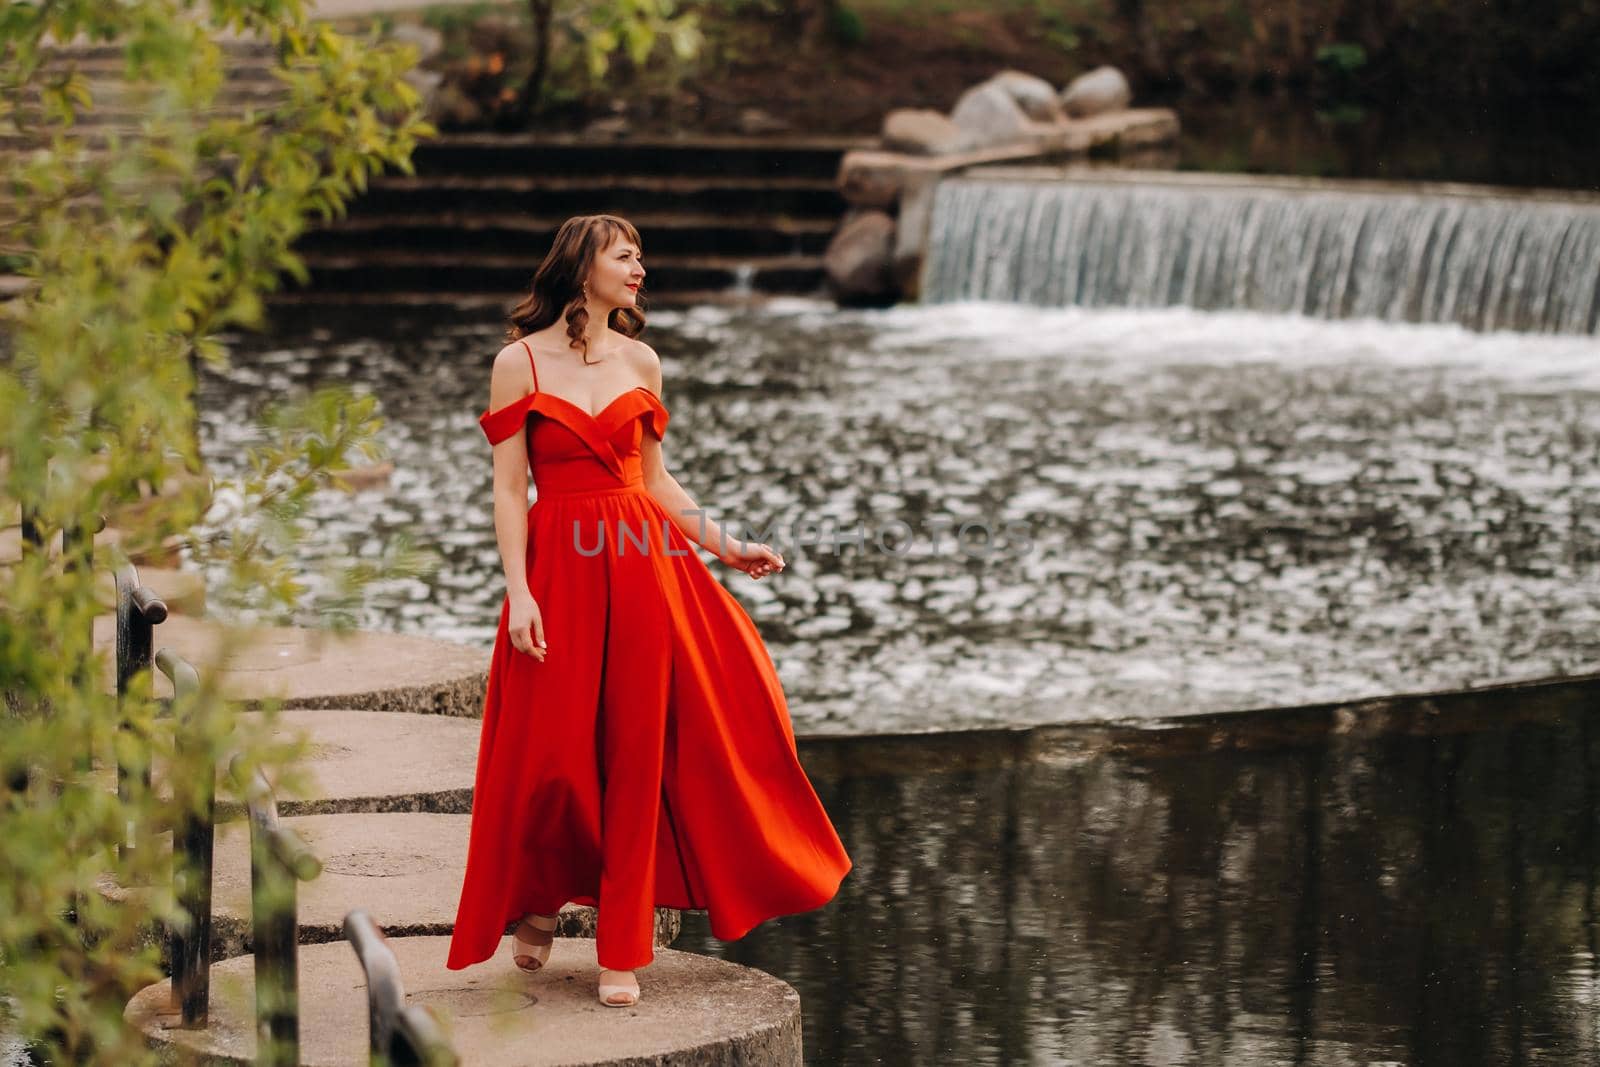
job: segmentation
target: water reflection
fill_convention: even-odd
[[[1600,983],[1596,904],[1600,681],[1551,689],[1214,719],[1165,731],[1049,727],[1033,735],[983,734],[812,742],[802,754],[856,864],[837,900],[818,912],[776,920],[736,943],[710,939],[702,914],[689,913],[676,948],[722,955],[781,976],[801,990],[808,1063],[1117,1064],[1491,1064],[1596,1062]]]
[[[918,535],[907,551],[795,549],[779,579],[757,583],[713,565],[768,638],[800,731],[845,732],[1172,714],[1334,700],[1580,671],[1600,663],[1600,409],[1593,339],[1185,311],[1085,311],[968,304],[845,313],[822,303],[782,302],[761,310],[655,313],[649,338],[665,360],[669,463],[692,494],[720,518],[783,531],[807,521],[877,529],[899,520]],[[324,378],[349,379],[380,397],[397,468],[390,487],[320,500],[315,556],[369,552],[375,532],[405,528],[444,557],[435,579],[378,590],[361,621],[367,628],[429,633],[488,645],[504,585],[492,531],[490,455],[474,421],[487,400],[488,363],[501,344],[491,313],[471,323],[399,318],[244,341],[228,379],[208,378],[201,398],[207,456],[225,468],[263,398]],[[956,551],[950,524],[1023,522],[1033,545],[1027,553]]]

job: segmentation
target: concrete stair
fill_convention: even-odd
[[[318,860],[320,871],[297,890],[295,933],[302,1063],[364,1064],[365,980],[346,934],[348,916],[357,911],[370,915],[401,962],[409,1003],[433,1007],[463,1064],[641,1063],[676,1064],[732,1063],[797,1065],[802,1063],[799,995],[782,980],[730,962],[671,951],[683,923],[675,908],[654,909],[655,960],[638,974],[649,1001],[620,1010],[603,1007],[595,998],[597,909],[573,903],[563,908],[549,965],[534,976],[510,964],[509,928],[492,958],[457,973],[444,967],[466,860],[478,744],[483,652],[442,641],[368,632],[337,639],[291,628],[259,628],[245,646],[223,659],[220,628],[214,621],[172,614],[154,630],[154,647],[173,649],[204,668],[223,669],[223,689],[240,702],[279,697],[304,705],[278,711],[276,736],[305,736],[308,751],[290,774],[271,781],[279,825],[292,832]],[[209,1062],[252,1063],[257,1035],[250,829],[238,803],[219,798],[216,809],[210,908],[210,1015],[204,1029],[184,1029],[172,1003],[170,978],[146,986],[129,1003],[124,1014],[164,1056],[181,1059],[185,1050],[205,1053]],[[107,900],[130,902],[170,888],[120,885],[102,874],[96,888]],[[136,937],[172,969],[167,931],[151,923]],[[158,757],[153,776],[159,790],[171,789],[170,765]],[[171,856],[170,831],[149,842],[159,857]],[[97,619],[97,640],[111,646],[110,617]],[[115,771],[108,763],[96,771],[106,789],[115,789]],[[243,722],[260,719],[265,711],[241,711]],[[360,707],[337,706],[354,695]]]
[[[42,68],[45,75],[62,75],[73,69],[85,80],[94,106],[80,110],[72,131],[92,149],[104,149],[107,131],[136,132],[146,113],[140,100],[141,89],[124,81],[125,60],[121,44],[76,44],[57,47]],[[247,108],[267,108],[287,96],[287,87],[269,72],[275,58],[270,43],[259,39],[231,37],[216,41],[224,56],[224,78],[212,107],[205,114],[243,114]],[[9,122],[5,131],[0,131],[0,159],[31,149],[37,140],[9,130]],[[36,84],[24,91],[18,111],[24,119],[36,119],[41,115],[36,102],[41,98]]]
[[[644,236],[648,306],[749,299],[753,294],[823,295],[823,252],[848,207],[838,188],[839,164],[848,150],[876,145],[875,139],[827,137],[741,138],[721,136],[649,137],[610,141],[567,134],[466,134],[447,135],[419,145],[412,156],[416,174],[389,173],[370,180],[367,192],[349,203],[347,217],[312,227],[295,246],[312,278],[304,288],[287,274],[267,300],[274,307],[345,305],[351,303],[484,305],[506,303],[524,290],[561,222],[574,214],[614,213],[631,219]],[[89,80],[96,106],[79,124],[78,134],[92,151],[105,151],[110,131],[133,131],[144,111],[119,81],[120,49],[110,44],[81,44],[59,50],[53,69],[76,65]],[[214,113],[235,114],[270,107],[285,89],[269,72],[275,57],[265,41],[236,38],[219,41],[227,54],[227,77]],[[0,158],[30,150],[28,138],[0,133]],[[25,279],[0,276],[0,299],[24,290]]]
[[[342,635],[291,627],[257,627],[246,632],[238,648],[228,648],[229,630],[215,621],[175,614],[155,629],[155,647],[170,647],[200,670],[221,668],[223,693],[247,706],[269,700],[282,700],[285,707],[418,712],[467,717],[481,716],[489,651],[415,635],[363,632]],[[96,617],[94,628],[95,645],[107,651],[106,689],[114,688],[115,619],[110,615]],[[154,692],[169,696],[172,688],[158,675]]]
[[[305,235],[296,247],[313,277],[309,289],[289,288],[271,298],[274,304],[331,302],[355,295],[387,294],[403,303],[449,302],[492,294],[505,301],[524,288],[561,223],[573,214],[614,213],[629,218],[644,236],[648,302],[673,303],[723,294],[821,294],[823,283],[823,253],[846,208],[835,181],[842,154],[861,142],[847,139],[740,140],[727,138],[642,140],[602,143],[570,137],[489,136],[474,134],[449,136],[418,147],[415,176],[387,175],[372,180],[366,195],[351,205],[349,216]]]

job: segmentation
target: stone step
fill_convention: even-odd
[[[107,106],[97,94],[95,107],[79,108],[69,136],[86,146],[88,156],[104,155],[109,149],[109,135],[114,132],[120,136],[124,145],[133,143],[142,136],[140,128],[147,115],[138,108],[137,102],[131,102],[126,106]],[[36,108],[18,108],[19,121],[40,126],[42,137],[12,132],[0,132],[0,156],[16,161],[39,147],[46,147],[55,127],[45,124],[45,116]],[[216,106],[196,109],[190,113],[199,121],[242,116],[248,108],[264,114],[274,103],[272,99],[253,94],[232,94],[222,93]]]
[[[753,138],[747,137],[694,135],[678,138],[646,136],[604,140],[580,135],[464,133],[443,135],[418,144],[413,160],[419,174],[438,172],[456,175],[519,175],[531,173],[580,176],[601,173],[672,176],[738,176],[835,178],[844,152],[879,145],[877,138],[801,137]]]
[[[120,71],[126,61],[126,42],[122,40],[108,42],[91,40],[87,34],[81,33],[63,43],[47,36],[42,44],[51,54],[45,65],[53,69],[72,62],[93,64],[107,69]],[[254,32],[242,33],[230,30],[213,32],[213,39],[231,64],[255,61],[266,63],[275,61],[276,51],[270,40]]]
[[[405,812],[309,815],[280,818],[280,825],[295,831],[322,863],[320,875],[299,885],[297,900],[300,944],[316,944],[342,940],[344,916],[355,907],[365,909],[390,937],[448,936],[453,929],[466,860],[471,815]],[[251,882],[249,825],[244,819],[217,824],[214,840],[211,959],[215,962],[251,952]],[[569,903],[561,912],[557,935],[594,938],[597,910],[592,907]],[[681,932],[681,914],[673,908],[656,908],[656,945],[669,946]],[[122,901],[151,891],[141,888],[128,890],[102,877],[99,889],[109,899]],[[170,855],[171,835],[164,832],[154,842],[164,855]],[[153,928],[146,937],[165,952],[164,933]]]
[[[514,292],[525,287],[540,258],[531,252],[524,256],[474,254],[469,257],[447,253],[382,253],[367,255],[304,254],[301,258],[311,275],[310,286],[326,292],[342,292],[427,289],[439,292]],[[740,256],[699,255],[678,257],[657,256],[650,267],[651,291],[729,288],[745,285],[771,292],[818,294],[825,280],[822,255]]]
[[[267,298],[276,324],[283,325],[302,321],[307,325],[326,325],[328,314],[350,308],[381,307],[432,308],[455,310],[502,310],[506,303],[505,293],[442,293],[431,291],[413,291],[346,293],[293,289],[271,293]],[[656,309],[707,305],[726,307],[755,307],[783,298],[783,294],[774,294],[748,289],[684,290],[649,294],[647,305]]]
[[[423,712],[450,716],[481,717],[489,651],[421,636],[358,631],[342,637],[325,631],[287,627],[258,627],[246,629],[244,643],[224,662],[223,638],[228,628],[213,620],[174,615],[155,629],[155,648],[171,647],[201,671],[221,668],[223,694],[247,704],[280,697],[287,707]],[[108,653],[107,687],[114,685],[115,616],[105,615],[94,620],[95,645]],[[163,696],[172,693],[164,676],[157,675],[156,692]]]
[[[560,216],[601,211],[626,215],[723,214],[837,220],[848,206],[832,178],[778,175],[755,178],[732,175],[634,175],[604,166],[592,174],[579,176],[543,174],[532,165],[519,174],[483,177],[450,174],[386,175],[372,179],[365,194],[350,204],[350,218],[366,215],[415,215],[449,211],[502,215],[536,212],[541,216]]]
[[[295,245],[300,254],[366,254],[380,252],[450,253],[458,256],[475,249],[490,254],[517,247],[546,249],[567,217],[448,210],[430,213],[384,215],[366,211],[307,233]],[[690,255],[712,247],[724,255],[822,255],[837,225],[833,218],[795,218],[778,214],[651,213],[631,215],[628,220],[649,236],[645,262],[652,273],[658,258]]]
[[[122,79],[120,70],[109,72],[102,78],[80,69],[83,87],[90,95],[93,105],[80,112],[82,118],[77,125],[92,117],[123,116],[132,127],[137,128],[140,114],[133,104],[152,91],[147,83],[128,82]],[[218,87],[214,102],[263,103],[269,104],[289,97],[289,89],[264,68],[259,70],[237,71],[229,70]],[[22,93],[18,112],[23,114],[36,109],[42,94],[40,83],[35,80]]]
[[[625,1008],[604,1007],[597,999],[598,966],[593,939],[557,938],[548,963],[535,975],[524,974],[510,962],[509,936],[489,961],[459,972],[444,968],[449,940],[443,937],[394,937],[387,942],[397,957],[409,1003],[427,1005],[439,1014],[464,1067],[538,1067],[571,1064],[650,1064],[665,1067],[702,1067],[709,1064],[798,1067],[802,1062],[800,998],[790,985],[766,973],[731,962],[670,949],[657,949],[652,963],[636,972],[641,992],[639,1004]],[[352,946],[345,942],[300,946],[298,958],[301,1063],[315,1067],[367,1067],[366,982]],[[255,1056],[254,957],[241,955],[212,967],[209,1028],[190,1031],[163,1026],[171,996],[167,979],[144,988],[129,1003],[123,1016],[157,1048],[192,1050],[228,1064],[252,1064]]]
[[[113,81],[123,81],[126,65],[125,44],[101,44],[88,49],[59,47],[51,49],[41,65],[41,71],[58,76],[74,69],[85,77]],[[235,78],[265,80],[271,77],[269,71],[277,64],[277,55],[270,43],[264,40],[219,40],[225,76],[230,80]]]
[[[306,756],[293,767],[291,780],[270,776],[280,815],[393,812],[471,813],[481,721],[462,717],[394,712],[316,708],[280,710],[273,737],[284,742],[303,735],[309,744]],[[242,804],[222,797],[220,788],[214,817],[219,824],[245,818]],[[170,763],[158,755],[151,771],[158,793],[170,799]],[[95,769],[94,776],[107,791],[116,791],[116,770],[107,760]],[[245,725],[257,721],[265,713],[245,711],[238,715]],[[231,751],[219,760],[219,783],[231,757]]]
[[[316,708],[280,710],[275,737],[305,736],[309,742],[308,756],[292,768],[306,786],[298,791],[270,776],[280,816],[341,813],[406,811],[462,814],[471,812],[481,720],[451,716],[382,711]],[[257,722],[264,712],[242,712],[240,719]],[[244,813],[219,811],[218,819]]]

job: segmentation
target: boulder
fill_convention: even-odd
[[[882,133],[883,143],[888,150],[920,155],[936,155],[959,151],[962,144],[962,129],[946,115],[936,110],[900,108],[890,111],[885,118]]]
[[[853,208],[876,208],[892,211],[898,203],[901,195],[903,174],[901,165],[906,157],[890,151],[857,149],[846,153],[840,161],[836,181],[841,194]]]
[[[891,275],[901,299],[914,301],[920,299],[921,270],[926,254],[927,235],[931,221],[933,204],[940,176],[936,173],[925,173],[907,181],[904,188],[896,221],[895,245],[892,258]]]
[[[972,87],[962,94],[951,114],[951,119],[962,131],[961,149],[970,150],[1027,140],[1036,133],[1039,125],[1033,121],[1005,88],[991,80]]]
[[[1076,118],[1086,117],[1127,108],[1131,101],[1131,90],[1125,77],[1116,67],[1102,66],[1076,78],[1061,92],[1060,101],[1067,114]]]
[[[1007,92],[1029,118],[1037,122],[1054,123],[1062,121],[1066,116],[1056,90],[1052,84],[1044,79],[1022,71],[1008,69],[997,74],[988,80]]]
[[[829,287],[840,304],[876,303],[893,297],[895,288],[890,270],[896,235],[896,222],[888,213],[877,210],[865,210],[849,215],[830,241],[824,256],[824,266]]]

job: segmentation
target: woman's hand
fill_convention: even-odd
[[[783,569],[785,565],[781,556],[764,543],[733,540],[719,557],[723,563],[749,574],[751,578],[756,579]]]
[[[531,594],[514,595],[510,597],[508,624],[509,637],[514,648],[543,662],[546,656],[546,645],[540,609]]]

